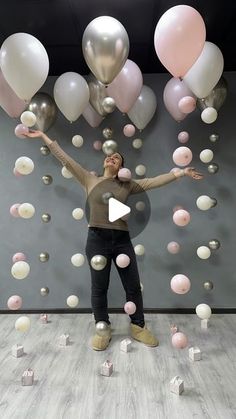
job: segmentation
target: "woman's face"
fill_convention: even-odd
[[[122,158],[120,154],[119,153],[115,153],[111,155],[106,157],[104,161],[104,169],[107,167],[111,167],[113,172],[114,173],[118,173],[118,172],[122,165]]]

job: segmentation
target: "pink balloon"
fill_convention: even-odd
[[[162,63],[174,77],[183,77],[192,66],[200,55],[205,43],[206,35],[206,30],[203,18],[201,16],[198,11],[191,7],[186,5],[178,5],[167,10],[160,18],[155,29],[154,40],[155,49],[158,57]]]
[[[172,345],[176,348],[181,349],[185,348],[188,344],[188,340],[185,334],[181,332],[177,332],[173,334],[172,339]]]
[[[116,262],[117,266],[119,266],[121,268],[126,268],[130,263],[130,259],[128,255],[124,254],[119,254],[116,258]]]
[[[167,83],[164,89],[163,96],[163,100],[166,107],[168,111],[175,120],[179,122],[186,118],[187,114],[180,111],[179,106],[178,107],[179,102],[183,97],[190,96],[194,98],[196,98],[195,97],[191,91],[184,82],[177,78],[171,78]]]
[[[131,171],[127,168],[121,168],[118,172],[118,176],[119,180],[123,181],[121,182],[126,182],[130,181],[131,177]]]
[[[187,131],[183,131],[178,134],[178,139],[180,143],[184,143],[188,142],[189,138],[189,133]]]
[[[181,209],[180,209],[176,211],[175,212],[173,215],[173,220],[176,225],[181,226],[186,226],[190,221],[190,215],[188,211]]]
[[[19,253],[15,253],[12,258],[12,262],[14,263],[20,261],[26,261],[26,257],[24,253],[18,252]]]
[[[16,168],[15,169],[14,167],[13,172],[16,177],[21,177],[22,175],[22,174],[18,172]]]
[[[134,125],[130,124],[128,124],[124,126],[123,131],[123,132],[126,137],[132,137],[135,133],[135,129]]]
[[[167,251],[168,249],[169,253],[173,254],[177,254],[178,253],[180,249],[180,245],[176,242],[172,241],[173,242],[169,242],[167,246]]]
[[[128,314],[130,315],[134,314],[136,310],[136,306],[133,302],[129,301],[125,303],[124,307],[124,311]]]
[[[17,204],[13,204],[10,208],[10,213],[12,216],[17,218],[18,217],[19,217],[18,209],[21,204],[19,203],[15,203]]]
[[[191,283],[188,277],[182,274],[178,274],[174,276],[173,276],[171,280],[171,290],[178,294],[185,294],[190,290],[191,284]]]
[[[7,302],[7,305],[10,310],[17,310],[21,308],[22,304],[22,299],[21,297],[17,295],[14,295],[10,297]]]
[[[94,149],[98,151],[102,149],[102,142],[100,140],[96,140],[95,142],[94,140],[93,147]]]
[[[176,205],[173,209],[173,213],[180,209],[183,209],[183,207],[179,205]]]
[[[174,163],[180,166],[187,166],[192,160],[192,154],[191,150],[188,147],[182,146],[176,149],[173,154],[173,159]]]
[[[27,136],[23,135],[29,132],[29,128],[22,124],[18,124],[15,129],[15,134],[18,138],[25,139],[26,137]]]
[[[178,106],[181,112],[185,113],[183,114],[188,114],[194,111],[196,107],[196,99],[191,96],[185,96],[178,102]]]
[[[143,79],[142,74],[137,64],[132,61],[128,59],[120,72],[107,88],[108,95],[114,99],[117,107],[122,113],[128,113],[134,104],[140,93],[142,88],[143,83]]]
[[[102,121],[104,118],[96,112],[96,110],[92,107],[90,103],[89,102],[86,108],[82,114],[83,116],[90,126],[94,128],[99,126]]]
[[[25,101],[19,98],[9,85],[5,79],[0,69],[0,105],[9,116],[13,118],[18,118],[28,105]]]

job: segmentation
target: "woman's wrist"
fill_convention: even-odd
[[[176,178],[182,177],[185,176],[185,170],[184,169],[180,169],[177,171],[173,172]]]

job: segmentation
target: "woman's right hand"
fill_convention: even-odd
[[[29,132],[23,134],[27,137],[34,138],[40,137],[42,138],[44,134],[43,133],[42,131],[38,130],[29,130]]]

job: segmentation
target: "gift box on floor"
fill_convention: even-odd
[[[69,343],[69,334],[62,334],[59,338],[59,345],[63,346],[67,346]]]
[[[172,334],[173,336],[173,334],[178,332],[178,326],[174,324],[173,323],[170,327],[170,329]]]
[[[201,360],[202,356],[201,358],[201,349],[200,351],[199,347],[192,347],[190,348],[189,349],[189,357],[192,361],[196,361]]]
[[[12,346],[12,355],[17,358],[22,356],[24,353],[24,347],[22,345],[16,344]]]
[[[127,338],[123,340],[120,343],[120,350],[124,352],[129,352],[131,349],[132,343],[131,339]]]
[[[25,386],[29,386],[33,385],[34,379],[34,373],[32,369],[30,368],[29,368],[23,372],[22,379],[22,385]]]
[[[43,313],[41,314],[40,315],[40,323],[45,324],[48,322],[48,315]]]
[[[184,382],[179,376],[175,376],[170,382],[170,391],[176,394],[180,395],[184,390]]]
[[[113,363],[108,360],[104,362],[101,366],[101,375],[108,376],[110,376],[112,374],[113,370]]]

